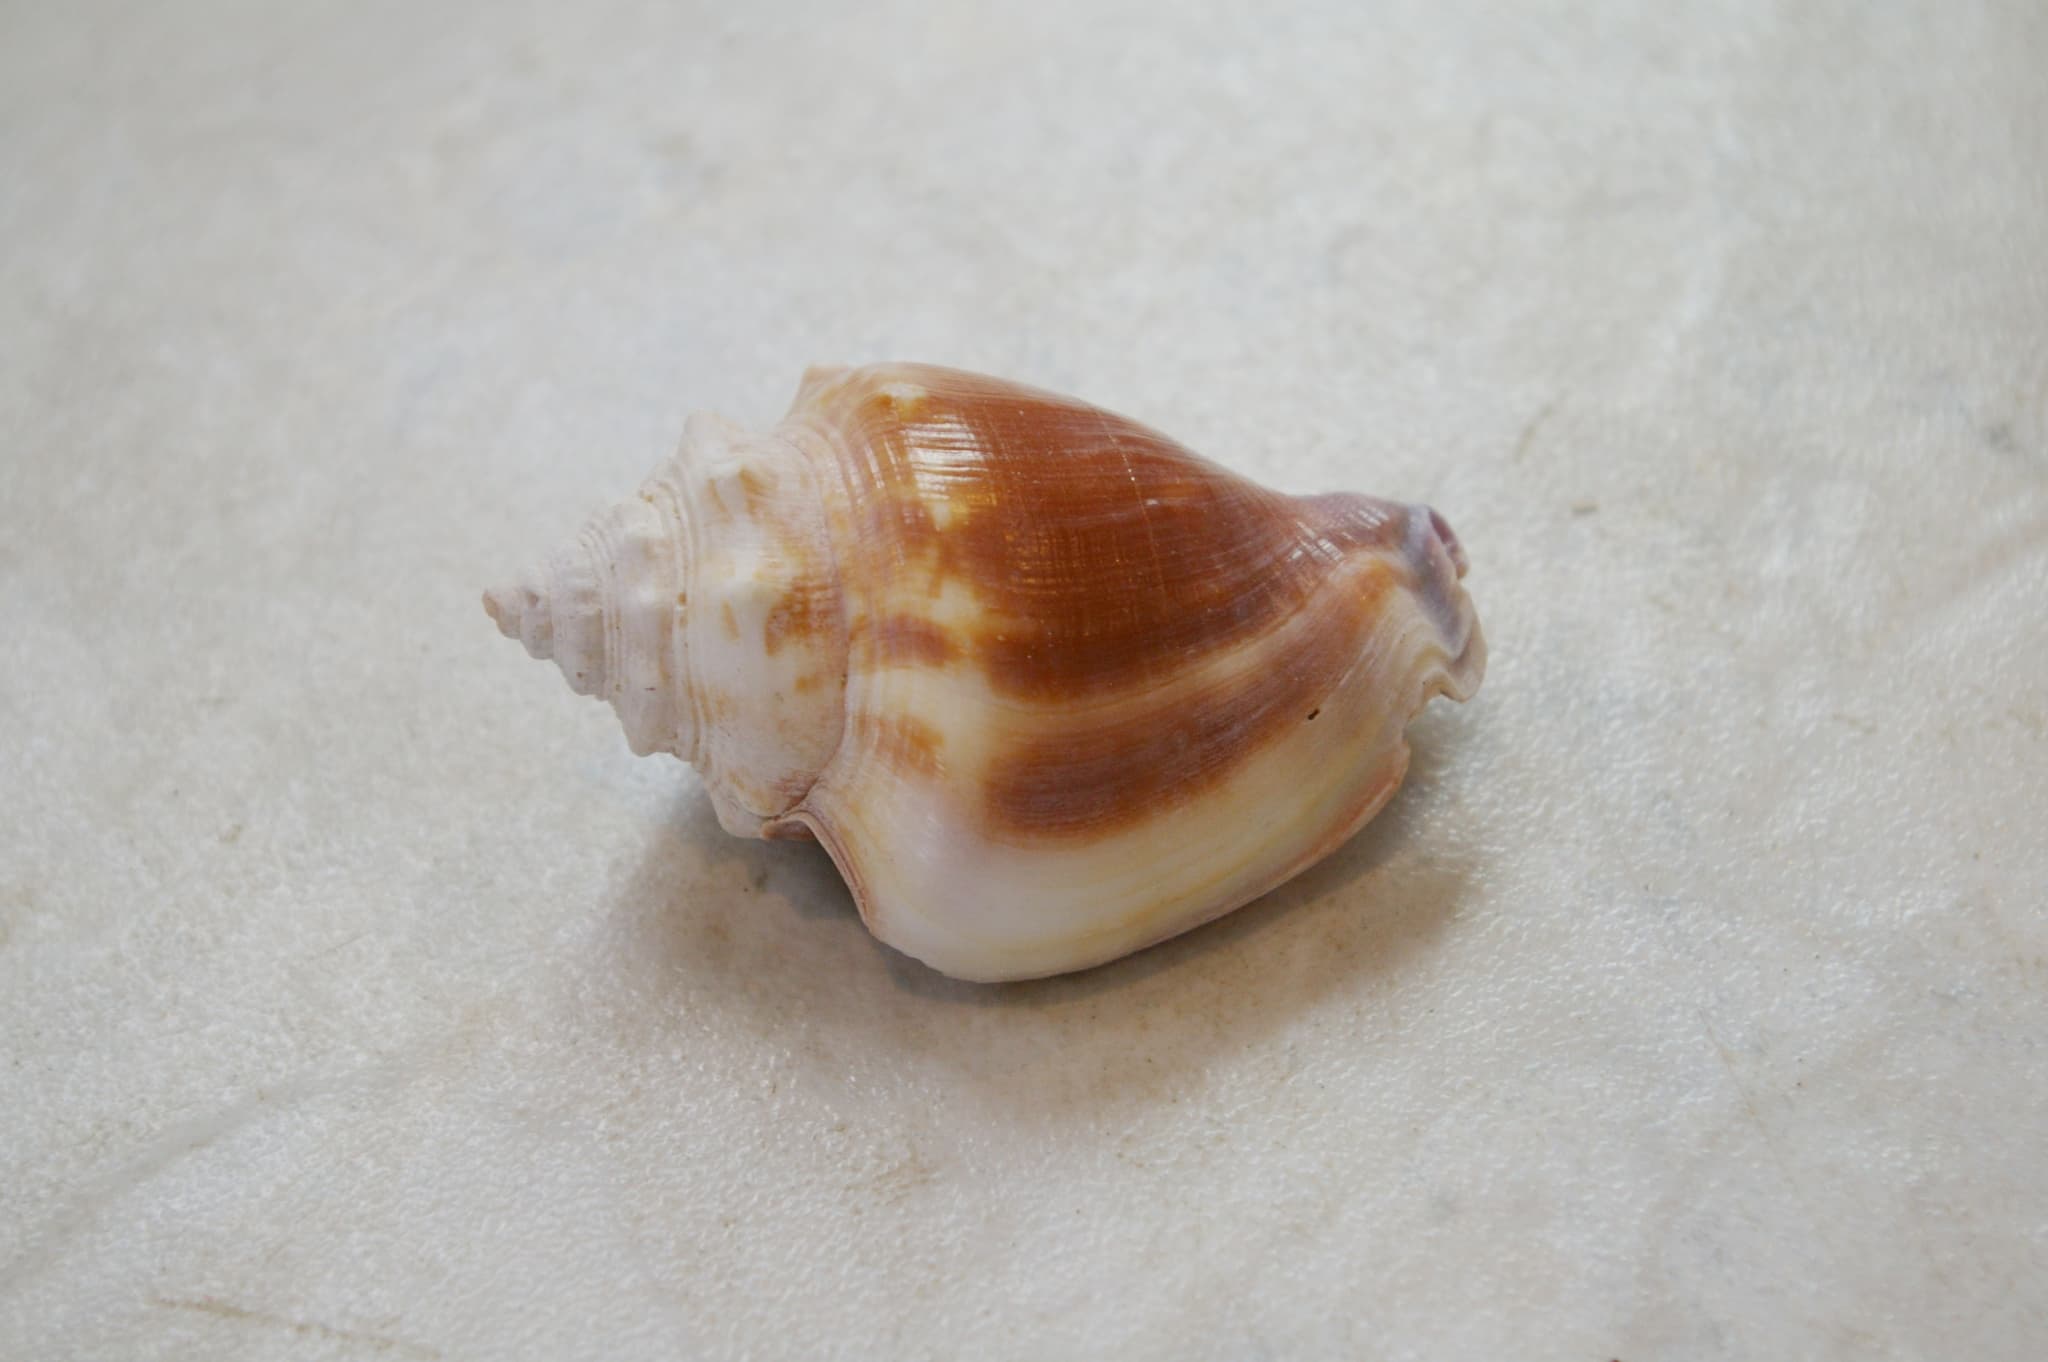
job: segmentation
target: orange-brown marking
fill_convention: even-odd
[[[865,720],[870,750],[887,765],[900,774],[930,776],[939,774],[943,768],[941,752],[944,740],[938,732],[920,719],[901,715]]]
[[[1227,777],[1244,760],[1293,731],[1312,705],[1318,714],[1331,689],[1356,661],[1394,577],[1391,569],[1374,562],[1347,576],[1355,591],[1329,600],[1321,616],[1295,634],[1294,649],[1277,665],[1259,667],[1190,696],[1184,694],[1113,722],[1082,719],[1068,722],[1000,754],[991,766],[983,813],[996,833],[1029,838],[1088,836],[1144,819],[1183,803]],[[1340,729],[1329,741],[1346,740]]]
[[[769,656],[775,654],[787,643],[806,639],[838,621],[840,608],[838,590],[835,584],[817,577],[798,577],[783,594],[768,613],[764,627],[764,647]]]
[[[847,428],[863,557],[876,587],[924,578],[933,593],[951,576],[967,579],[985,610],[987,625],[962,642],[1002,693],[1053,702],[1166,679],[1207,654],[1264,631],[1302,607],[1350,548],[1395,543],[1406,525],[1402,509],[1361,497],[1288,498],[1258,487],[1135,422],[1077,401],[955,371],[913,366],[862,372],[818,399],[830,422]],[[878,388],[901,375],[925,394],[912,404]]]
[[[755,466],[743,464],[738,471],[737,478],[743,497],[751,511],[757,511],[767,499],[773,485]]]
[[[1389,590],[1408,583],[1418,564],[1404,563],[1415,516],[1407,507],[1351,494],[1288,498],[1236,476],[1144,426],[1078,401],[956,371],[914,365],[852,371],[806,394],[801,410],[843,448],[849,520],[839,527],[848,598],[874,600],[963,582],[976,596],[982,622],[950,641],[1004,695],[1042,707],[1039,732],[992,755],[980,813],[992,834],[1025,840],[1091,835],[1149,817],[1214,785],[1329,704],[1332,688],[1361,658]],[[1268,664],[1193,694],[1171,683],[1223,652],[1286,627],[1293,641]],[[1160,698],[1119,705],[1113,723],[1087,705],[1113,693],[1144,696],[1158,688]],[[899,382],[923,393],[907,403],[884,389]],[[903,747],[902,734],[868,736],[878,746]],[[880,627],[856,622],[854,639],[878,637]]]
[[[940,624],[911,615],[895,615],[887,618],[872,626],[869,635],[873,655],[878,662],[939,667],[949,664],[960,652],[954,633]]]
[[[721,602],[721,622],[726,635],[729,639],[736,640],[740,637],[740,631],[736,617],[729,602]]]

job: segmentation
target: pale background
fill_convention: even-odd
[[[0,1347],[6,1359],[1333,1358],[1972,1358],[2048,1356],[2048,5],[2009,3],[1030,5],[207,3],[15,3],[0,11]],[[496,636],[477,594],[663,457],[693,406],[772,421],[808,362],[939,360],[1083,394],[1290,490],[1347,487],[1436,503],[1467,544],[1493,666],[1476,702],[1423,720],[1411,783],[1381,819],[1324,866],[1216,927],[1086,977],[1003,989],[952,984],[870,942],[817,849],[728,840],[684,767],[630,758],[611,717]]]

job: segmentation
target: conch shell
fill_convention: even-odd
[[[974,980],[1020,979],[1093,966],[1197,926],[1257,897],[1333,851],[1388,801],[1407,769],[1406,725],[1435,693],[1466,700],[1481,680],[1485,656],[1458,541],[1435,511],[1351,494],[1287,497],[1239,477],[1139,424],[1077,400],[942,367],[893,364],[809,371],[783,424],[759,435],[710,414],[691,417],[680,449],[640,490],[484,605],[503,632],[616,709],[635,753],[670,752],[698,768],[724,829],[746,837],[817,837],[837,865],[875,936],[947,974]]]

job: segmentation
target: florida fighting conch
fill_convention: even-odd
[[[1336,849],[1389,800],[1408,766],[1405,726],[1436,693],[1467,700],[1481,681],[1485,655],[1458,541],[1435,510],[1348,493],[1284,496],[1238,476],[1139,424],[1078,400],[947,368],[889,364],[810,370],[782,424],[757,434],[708,413],[691,417],[680,449],[629,498],[484,603],[501,631],[560,667],[574,690],[611,703],[636,754],[669,753],[697,767],[723,828],[736,835],[821,841],[877,938],[947,974],[977,981],[1027,978],[1094,966],[1207,922],[1275,887]]]

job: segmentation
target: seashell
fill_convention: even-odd
[[[835,861],[874,935],[945,973],[974,981],[1030,978],[1099,964],[1204,923],[1264,893],[1333,851],[1388,801],[1408,765],[1405,726],[1436,693],[1464,701],[1480,684],[1485,656],[1458,541],[1436,511],[1348,493],[1287,497],[1233,474],[1137,423],[1074,399],[946,368],[893,364],[809,371],[783,424],[762,435],[704,413],[690,418],[681,447],[638,491],[484,605],[502,631],[616,710],[635,753],[668,752],[697,767],[724,829],[746,837],[816,837]]]

